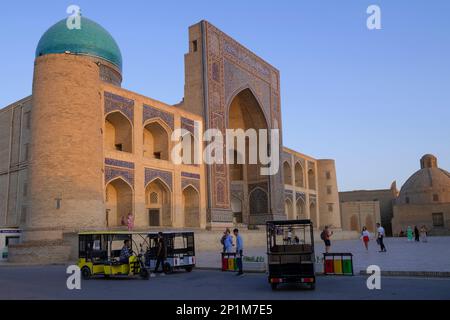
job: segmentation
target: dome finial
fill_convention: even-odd
[[[433,155],[431,154],[427,154],[423,156],[420,161],[421,167],[421,169],[430,168],[437,168],[437,158]]]

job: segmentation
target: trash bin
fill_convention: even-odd
[[[354,276],[353,267],[353,255],[350,253],[324,253],[324,275],[347,275]]]
[[[222,271],[237,271],[237,260],[236,253],[222,253]]]

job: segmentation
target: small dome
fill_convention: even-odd
[[[95,22],[85,17],[81,17],[81,29],[69,29],[66,24],[67,19],[63,19],[48,29],[41,38],[36,49],[36,57],[49,54],[70,52],[74,54],[83,54],[103,59],[113,64],[118,67],[121,72],[122,68],[122,56],[119,48],[116,42],[110,34],[101,26]]]
[[[437,167],[437,158],[432,155],[426,155],[421,158],[421,169],[412,175],[406,182],[401,189],[399,196],[397,200],[397,204],[421,204],[442,203],[446,203],[450,202],[450,173]]]

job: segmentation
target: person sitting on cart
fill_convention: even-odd
[[[163,233],[159,231],[156,246],[156,253],[157,259],[155,268],[154,273],[158,272],[158,271],[160,264],[162,269],[164,272],[164,263],[166,252],[165,244],[164,242]]]
[[[124,240],[124,245],[122,249],[121,250],[119,261],[123,264],[128,264],[129,262],[129,257],[132,256],[132,251],[130,245],[130,240],[128,239],[126,240]]]

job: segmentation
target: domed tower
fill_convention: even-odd
[[[81,29],[68,29],[65,19],[52,26],[40,39],[36,52],[32,95],[31,150],[29,178],[30,196],[30,208],[24,228],[24,243],[12,250],[10,260],[15,261],[33,260],[37,262],[38,257],[47,262],[67,261],[69,252],[63,240],[65,233],[73,233],[85,228],[101,228],[105,226],[104,184],[103,171],[104,166],[102,133],[103,115],[100,85],[103,80],[120,86],[122,78],[121,74],[122,60],[119,48],[109,33],[98,24],[82,16],[81,21]],[[31,251],[35,257],[26,257]]]
[[[438,167],[437,159],[434,155],[427,154],[421,158],[420,162],[421,168],[410,177],[401,188],[399,195],[395,202],[394,209],[394,215],[392,222],[394,234],[401,231],[405,231],[408,226],[420,226],[425,225],[432,234],[449,235],[450,231],[450,173],[445,170]]]

